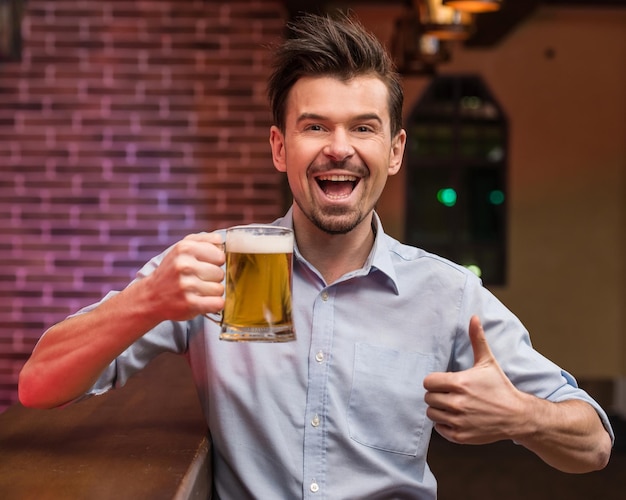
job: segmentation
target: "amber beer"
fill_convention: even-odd
[[[225,243],[226,261],[225,302],[220,339],[238,341],[253,340],[257,341],[276,342],[295,340],[295,333],[292,321],[292,261],[294,241],[293,230],[277,226],[255,225],[233,227],[227,230]]]

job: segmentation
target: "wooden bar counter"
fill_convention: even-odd
[[[131,499],[205,499],[210,497],[210,453],[207,428],[185,358],[172,355],[162,355],[129,381],[125,387],[61,409],[45,410],[27,409],[17,403],[0,415],[0,498],[4,500]]]

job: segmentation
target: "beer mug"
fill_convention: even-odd
[[[224,245],[226,257],[225,272],[225,306],[220,315],[207,314],[208,317],[221,325],[220,339],[234,341],[286,342],[296,339],[292,318],[292,265],[294,241],[293,230],[278,226],[254,224],[227,228]]]

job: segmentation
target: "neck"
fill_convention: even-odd
[[[372,228],[373,212],[361,222],[358,226],[348,233],[344,234],[329,234],[321,230],[309,221],[301,212],[294,210],[294,225],[295,235],[299,250],[303,257],[319,271],[327,284],[331,284],[345,274],[363,267],[372,249],[375,236]]]

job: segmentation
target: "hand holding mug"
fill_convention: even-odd
[[[224,273],[223,266],[225,259],[221,234],[216,233],[200,233],[189,235],[170,248],[154,272],[147,276],[145,282],[148,286],[151,301],[158,316],[163,320],[183,321],[208,312],[219,312],[224,306]]]

